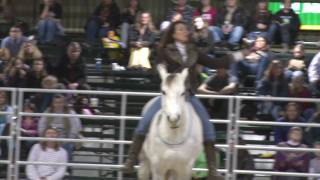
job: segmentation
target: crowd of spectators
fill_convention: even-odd
[[[179,21],[184,21],[192,32],[190,36],[194,45],[201,53],[216,58],[215,47],[225,47],[232,51],[239,49],[241,44],[247,44],[248,53],[241,61],[231,64],[229,70],[220,68],[199,85],[198,93],[221,95],[233,95],[253,76],[253,86],[257,96],[309,98],[320,96],[320,52],[316,54],[309,65],[305,55],[305,50],[302,44],[295,45],[300,26],[299,16],[291,9],[291,0],[283,0],[283,8],[273,15],[268,9],[268,0],[259,0],[255,10],[251,14],[244,9],[237,0],[225,0],[225,7],[218,10],[209,0],[200,0],[198,7],[194,8],[188,4],[187,0],[178,0],[176,4],[169,9],[158,30],[152,19],[152,14],[144,9],[138,0],[131,0],[128,6],[122,10],[114,0],[102,0],[87,21],[85,28],[85,42],[91,45],[102,44],[102,42],[119,44],[119,48],[127,49],[129,53],[128,68],[148,70],[154,67],[152,60],[157,58],[154,52],[158,44],[157,37],[162,35],[167,31],[170,24]],[[65,35],[61,21],[63,17],[63,6],[55,0],[43,0],[40,6],[39,22],[36,27],[36,36],[25,37],[26,26],[20,23],[13,24],[9,30],[8,36],[2,39],[0,53],[0,85],[7,87],[84,90],[92,89],[86,81],[86,63],[81,55],[83,47],[81,43],[75,42],[69,42],[62,57],[56,57],[56,69],[48,69],[46,60],[38,45],[56,42]],[[21,126],[22,136],[35,137],[40,136],[51,137],[78,138],[81,130],[81,121],[77,118],[46,118],[24,117]],[[275,121],[282,122],[308,122],[319,123],[319,111],[314,103],[288,102],[257,102],[257,113],[270,114]],[[46,93],[27,93],[26,98],[27,103],[24,108],[24,112],[38,112],[76,114],[74,110],[68,104],[73,97]],[[275,137],[275,143],[282,147],[298,147],[313,146],[320,149],[319,143],[320,137],[319,128],[310,128],[302,129],[290,127],[274,127]],[[49,157],[51,162],[68,162],[76,144],[68,143],[62,144],[46,142],[42,143],[26,142],[22,144],[27,155],[30,149],[29,160],[45,160]],[[281,171],[307,172],[310,160],[310,172],[319,172],[319,154],[311,161],[311,155],[302,153],[288,154],[279,152],[276,156],[275,169]],[[27,174],[31,180],[38,174],[37,178],[44,179],[50,175],[60,177],[66,168],[54,169],[46,167],[29,165],[27,169]],[[288,59],[288,63],[277,60],[269,47],[280,40],[285,52],[292,48],[292,59]],[[216,100],[208,102],[208,107],[215,110],[212,114],[219,118],[225,117],[227,113],[222,113],[229,105],[223,101]],[[0,115],[0,135],[5,135],[12,118],[7,115]],[[13,112],[12,107],[7,103],[7,93],[0,92],[0,111]],[[1,141],[1,158],[7,157],[7,145],[5,141]],[[204,66],[198,68],[201,74],[211,72],[208,67]],[[291,160],[301,160],[299,167],[291,167]],[[78,112],[83,113],[82,106]],[[289,161],[282,161],[288,157]],[[91,109],[86,106],[86,110]]]

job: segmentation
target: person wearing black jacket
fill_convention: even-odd
[[[85,28],[86,30],[86,34],[87,40],[89,43],[93,43],[98,42],[98,38],[101,37],[105,37],[108,31],[114,29],[115,29],[120,25],[121,21],[120,9],[119,8],[115,1],[111,0],[101,0],[101,2],[97,7],[94,12],[93,17],[91,17],[87,23]]]
[[[228,45],[230,45],[231,49],[232,49],[237,46],[243,35],[245,26],[246,26],[247,22],[247,17],[245,12],[244,9],[238,6],[238,0],[226,0],[226,7],[225,7],[218,12],[217,18],[217,22],[213,29],[213,32],[215,43],[219,44],[226,36],[227,34],[229,37],[227,41],[228,41]]]
[[[299,17],[291,8],[291,0],[283,0],[284,8],[279,11],[274,15],[273,22],[270,28],[271,36],[273,39],[277,31],[280,31],[282,44],[283,44],[284,51],[288,52],[289,51],[289,47],[294,44],[294,42],[298,34],[300,27],[300,21]]]
[[[75,42],[71,42],[68,47],[67,49],[67,53],[62,57],[58,66],[56,74],[59,79],[60,82],[62,83],[69,89],[75,90],[76,89],[89,89],[89,85],[86,84],[86,75],[85,64],[84,60],[80,57],[81,51],[81,47],[79,43]]]

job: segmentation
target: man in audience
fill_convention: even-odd
[[[10,54],[12,57],[16,57],[18,54],[23,43],[25,43],[27,40],[28,39],[24,36],[20,26],[19,25],[15,25],[10,28],[9,36],[3,39],[1,44],[1,48],[5,48],[9,49],[10,53]]]
[[[226,7],[225,7],[219,11],[218,10],[217,21],[216,25],[213,29],[215,43],[221,43],[223,39],[227,36],[229,36],[227,42],[231,49],[233,49],[237,48],[242,37],[244,32],[244,27],[246,26],[247,22],[247,16],[243,8],[239,7],[238,4],[238,0],[226,0]]]
[[[278,151],[275,157],[275,161],[274,168],[275,171],[288,172],[307,173],[309,168],[308,169],[309,165],[310,157],[308,152],[290,151]],[[279,143],[277,147],[294,148],[307,148],[306,144],[302,144],[303,135],[303,131],[301,128],[297,127],[292,127],[289,132],[288,135],[288,141]],[[280,176],[276,176],[272,178],[274,179],[272,180],[304,180],[307,178],[303,177],[299,177],[295,176],[294,177]]]
[[[311,160],[310,162],[309,169],[309,173],[320,173],[320,142],[315,142],[314,144],[314,148],[319,150],[319,151],[314,153],[316,157]],[[316,177],[309,177],[308,180],[320,180],[320,177],[314,178]]]
[[[313,95],[318,97],[320,94],[320,51],[319,53],[315,55],[310,64],[308,68],[308,75],[310,86],[311,91],[313,94]]]
[[[288,52],[289,51],[289,47],[294,44],[294,42],[298,34],[300,27],[300,21],[299,16],[295,13],[291,7],[291,0],[283,0],[283,3],[284,7],[274,15],[273,22],[273,23],[270,28],[271,36],[273,39],[277,31],[280,31],[283,48],[284,52]]]
[[[182,15],[182,20],[189,24],[191,26],[192,23],[193,13],[194,12],[193,7],[187,4],[187,0],[177,0],[176,5],[174,7],[170,8],[168,12],[166,17],[166,21],[171,21],[173,16],[175,16],[177,13]]]

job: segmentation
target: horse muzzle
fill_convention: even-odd
[[[179,128],[180,124],[180,115],[177,115],[177,116],[173,118],[173,117],[168,116],[167,119],[170,125],[170,128],[175,129]]]

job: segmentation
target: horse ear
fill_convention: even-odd
[[[188,75],[189,71],[189,69],[188,68],[184,68],[182,72],[180,73],[181,75],[181,79],[182,77],[183,83],[185,81]]]
[[[161,79],[164,80],[166,79],[168,73],[165,65],[161,64],[160,63],[157,67],[157,69],[159,73]]]

